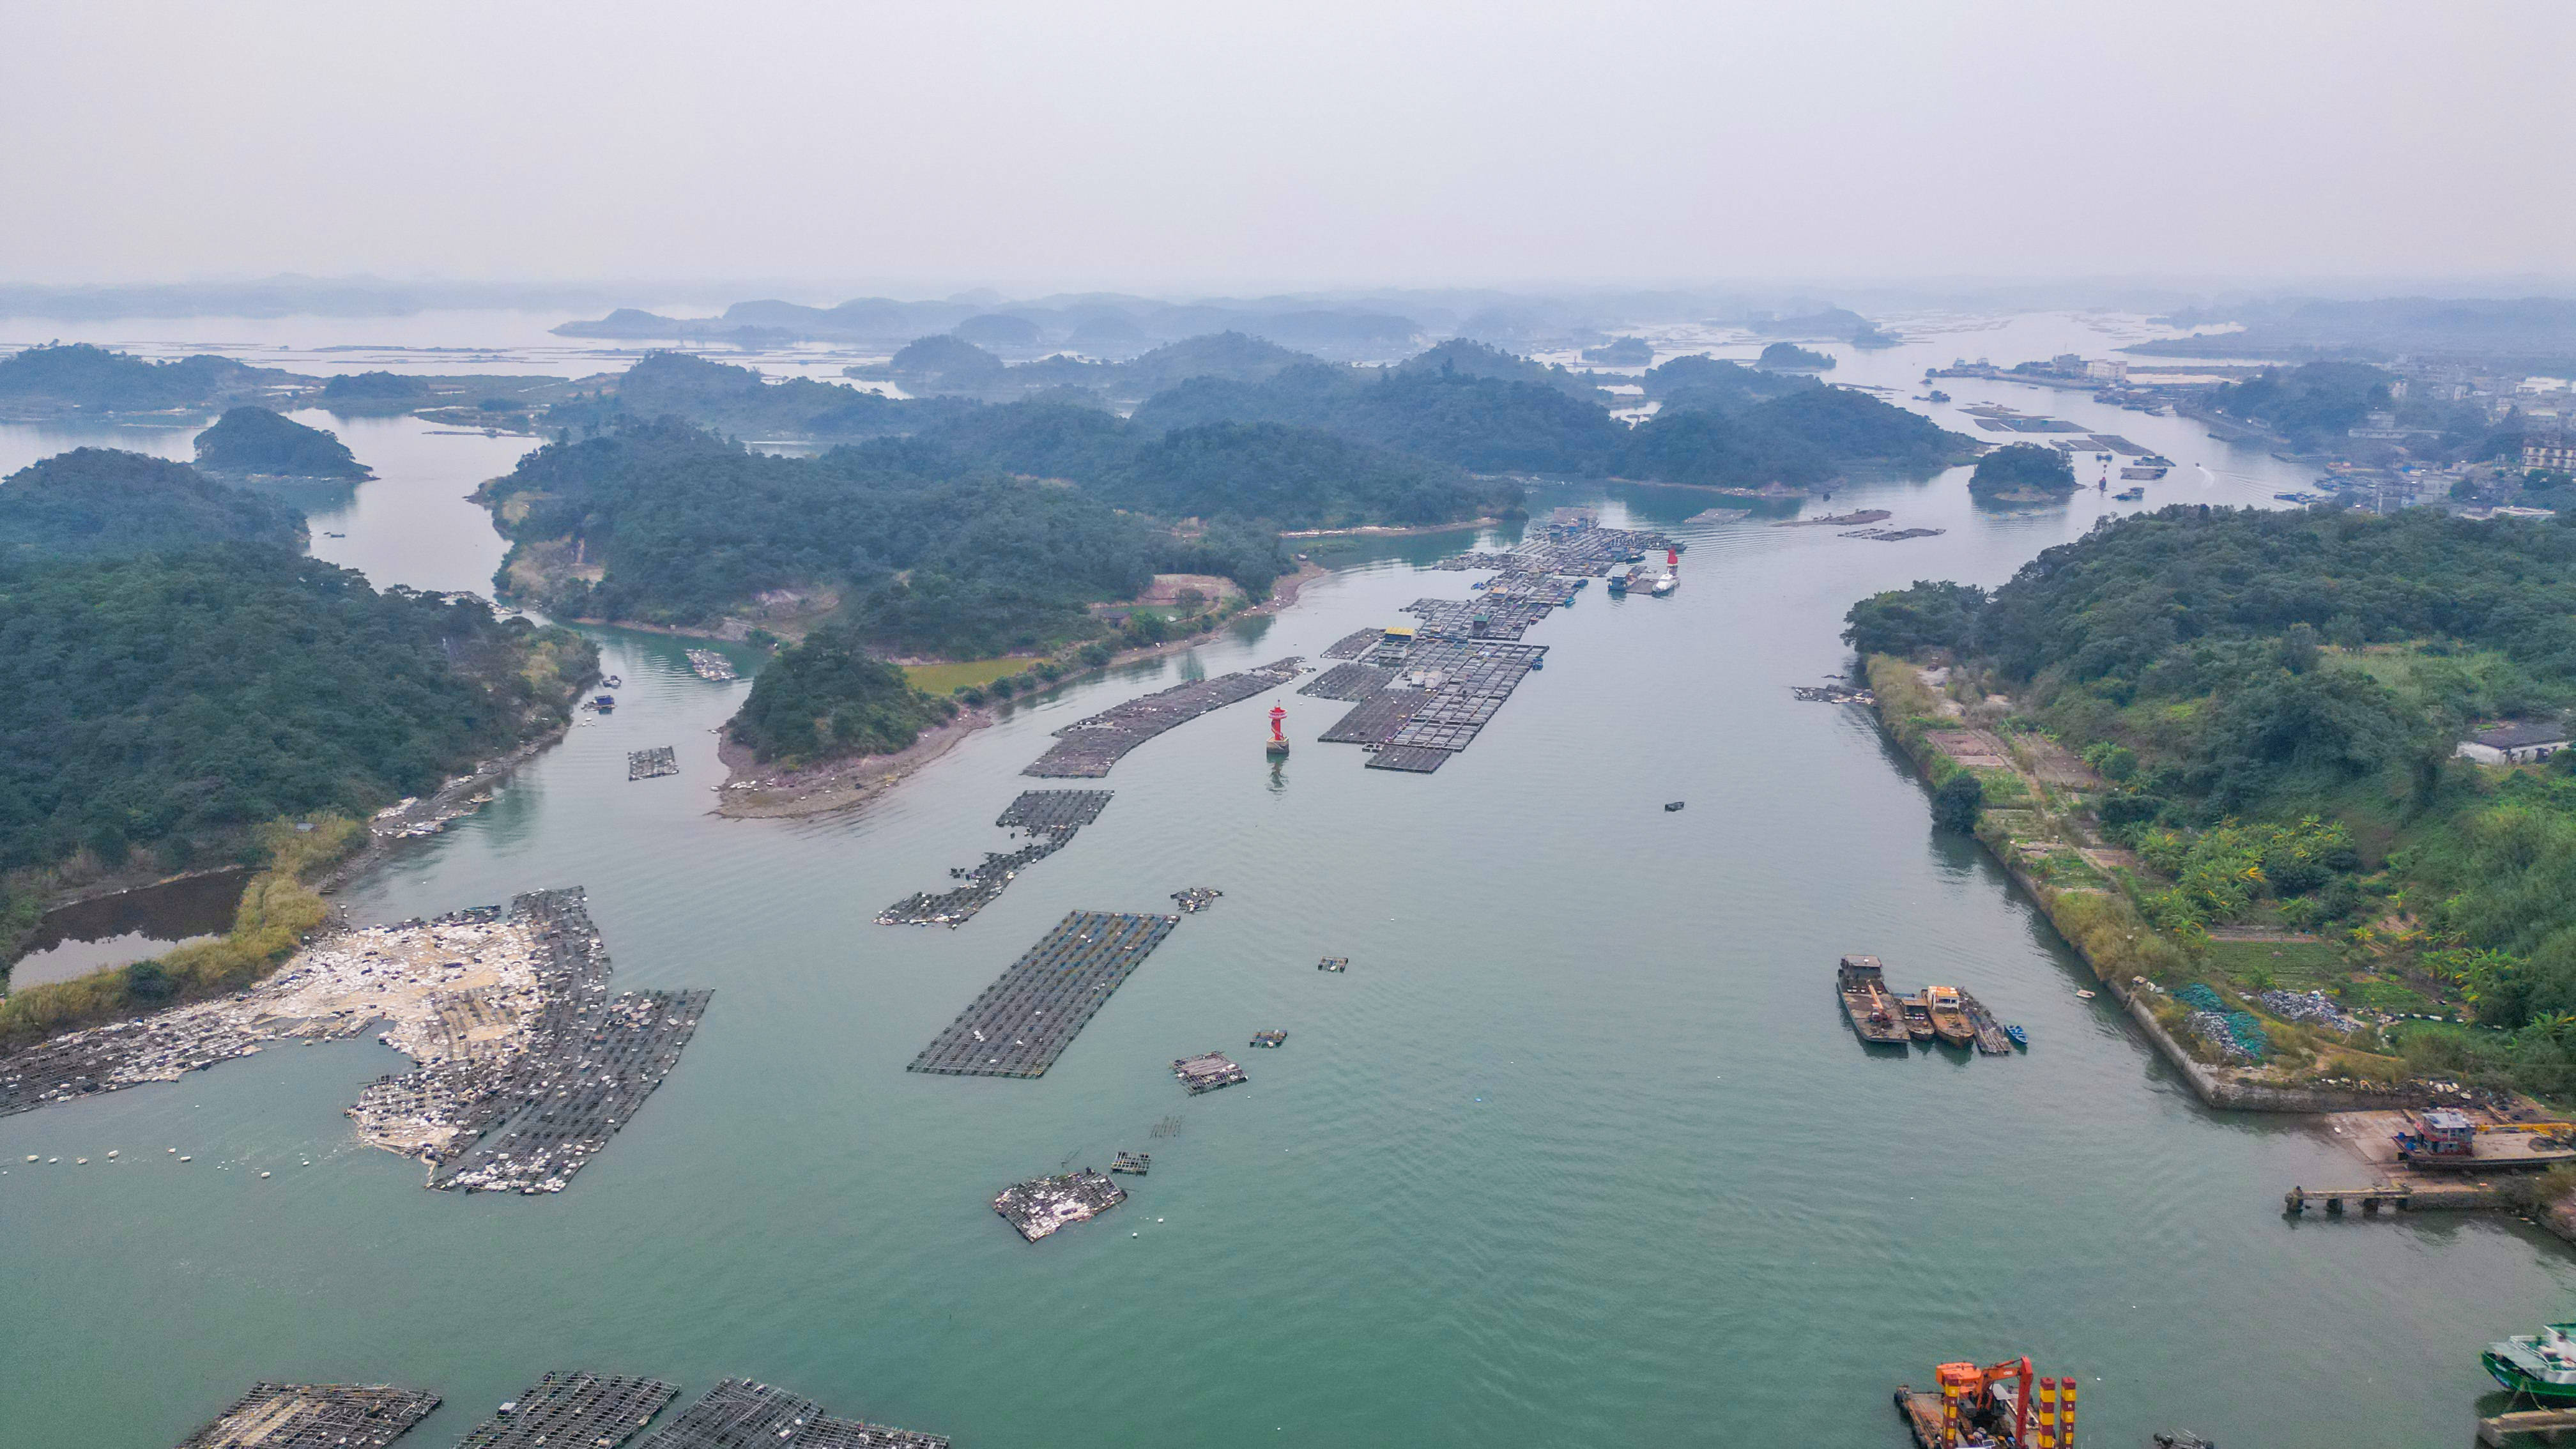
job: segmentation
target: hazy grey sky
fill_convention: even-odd
[[[0,281],[160,280],[282,271],[500,278],[795,276],[1057,289],[1947,276],[2459,275],[2576,272],[2576,3],[2111,2],[2105,3],[1297,4],[133,4],[0,0]]]

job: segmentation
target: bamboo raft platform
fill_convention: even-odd
[[[467,1434],[457,1449],[542,1449],[546,1446],[580,1446],[584,1449],[616,1449],[642,1430],[679,1394],[675,1386],[655,1379],[598,1375],[585,1372],[550,1372]]]
[[[1303,671],[1302,660],[1292,655],[1254,669],[1188,682],[1136,698],[1054,731],[1058,742],[1021,773],[1035,777],[1104,778],[1124,755],[1169,730],[1215,710],[1292,682]]]
[[[1973,1031],[1975,1050],[1984,1055],[2011,1055],[2014,1049],[2002,1026],[1974,995],[1963,988],[1959,991],[1960,1003]]]
[[[628,753],[629,782],[679,774],[675,746],[664,746]]]
[[[379,1449],[404,1435],[442,1402],[436,1394],[384,1385],[297,1385],[260,1382],[213,1421],[181,1441],[177,1449]]]
[[[992,1206],[1026,1241],[1035,1242],[1075,1222],[1086,1221],[1124,1201],[1127,1194],[1105,1175],[1087,1167],[1078,1172],[1038,1178],[1007,1187],[992,1200]]]
[[[1194,1095],[1248,1082],[1248,1077],[1239,1065],[1220,1053],[1208,1052],[1195,1057],[1176,1059],[1172,1064],[1173,1075]]]
[[[855,1449],[948,1449],[949,1441],[944,1437],[829,1416],[813,1401],[766,1384],[732,1377],[723,1381],[681,1413],[679,1418],[641,1443],[637,1449]]]
[[[1001,975],[916,1057],[906,1070],[933,1074],[1041,1077],[1100,1007],[1180,921],[1179,915],[1141,915],[1075,911],[1071,913]]]
[[[2543,1435],[2551,1443],[2557,1443],[2560,1432],[2576,1428],[2576,1409],[2563,1408],[2517,1411],[2479,1419],[2475,1441],[2486,1449],[2505,1449],[2508,1437],[2520,1435]]]
[[[1025,791],[994,821],[997,828],[1027,829],[1030,843],[1012,852],[988,852],[978,866],[951,868],[950,876],[968,883],[943,893],[921,892],[890,905],[874,918],[879,925],[960,926],[1001,894],[1022,869],[1071,843],[1081,827],[1095,822],[1115,792],[1100,790]]]

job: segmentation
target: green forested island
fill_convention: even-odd
[[[0,481],[0,560],[167,551],[223,542],[252,542],[300,549],[306,538],[306,522],[299,510],[261,494],[216,481],[185,464],[125,451],[84,448],[39,461]]]
[[[575,690],[595,673],[595,649],[569,632],[498,619],[482,601],[371,588],[361,575],[273,546],[221,542],[189,550],[121,558],[0,562],[0,636],[9,640],[14,679],[0,703],[0,868],[49,867],[84,849],[111,870],[141,851],[155,873],[239,857],[257,826],[281,817],[333,811],[361,817],[401,796],[428,793],[448,774],[563,721]]]
[[[1095,632],[1085,604],[1137,594],[1158,570],[1227,572],[1258,596],[1285,565],[1274,535],[1217,526],[1185,539],[1077,489],[960,466],[957,455],[926,440],[891,440],[799,459],[763,454],[678,422],[642,424],[537,449],[480,494],[515,545],[496,582],[502,592],[562,615],[703,627],[780,590],[837,611],[868,643],[902,652],[971,658],[1040,647]]]
[[[756,371],[673,351],[648,353],[610,384],[550,406],[542,419],[549,432],[589,433],[623,424],[672,417],[745,438],[865,438],[912,431],[937,418],[953,414],[960,405],[953,400],[902,401],[868,391],[801,378],[769,383]]]
[[[2549,736],[2576,701],[2576,527],[2550,522],[2471,522],[2420,510],[2393,516],[2179,507],[2121,520],[2042,554],[1997,591],[1927,582],[1855,605],[1846,637],[1867,658],[1953,661],[1957,695],[2009,694],[2016,702],[2000,728],[2052,736],[2096,768],[2101,784],[2070,808],[2109,844],[2135,852],[2137,867],[2104,871],[2066,857],[2056,881],[2133,912],[2155,932],[2137,957],[2169,991],[2199,980],[2239,995],[2294,982],[2281,956],[2354,1007],[2423,1011],[2437,998],[2465,1005],[2474,1027],[2410,1024],[2392,1040],[2405,1071],[2479,1076],[2563,1096],[2576,1087],[2576,751],[2540,764],[2483,766],[2454,757],[2458,742],[2496,721],[2534,721]],[[2373,1039],[2306,1042],[2347,1073],[2387,1078],[2401,1069]],[[1938,703],[1910,677],[1872,663],[1893,725]],[[2252,950],[2212,936],[2223,928],[2316,933],[2321,946]],[[1987,796],[1988,813],[2031,803]]]
[[[1793,343],[1783,341],[1769,344],[1758,357],[1756,366],[1766,369],[1797,371],[1818,371],[1831,369],[1837,364],[1832,356],[1801,347]]]
[[[1979,458],[1969,482],[1971,496],[1987,502],[2038,502],[2063,499],[2072,495],[2079,486],[2068,455],[2055,448],[2033,443],[2013,443]]]
[[[1808,384],[1760,401],[1693,407],[1667,406],[1626,437],[1612,463],[1617,475],[1631,478],[1743,488],[1774,484],[1803,489],[1830,480],[1847,463],[1871,463],[1912,471],[1932,471],[1974,458],[1980,445],[1973,439],[1946,431],[1922,416],[1853,390]]]
[[[265,407],[233,407],[194,440],[198,467],[224,473],[311,478],[365,479],[372,476],[335,434],[294,422]]]
[[[893,753],[911,746],[923,731],[956,716],[956,706],[913,689],[901,670],[870,654],[857,632],[846,627],[825,625],[785,651],[756,675],[750,695],[727,727],[731,738],[751,749],[757,761],[794,767],[832,755]]]
[[[219,356],[201,355],[166,363],[154,363],[84,343],[29,348],[0,359],[0,411],[36,415],[75,410],[114,412],[162,410],[210,405],[225,397],[256,392],[272,384],[305,381],[287,374],[256,368]]]
[[[1597,476],[1607,471],[1628,431],[1601,407],[1546,383],[1427,368],[1368,371],[1311,362],[1284,369],[1261,383],[1199,377],[1152,396],[1134,415],[1139,425],[1172,430],[1223,422],[1267,422],[1322,429],[1367,443],[1485,472],[1525,471]]]

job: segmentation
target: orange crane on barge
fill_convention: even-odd
[[[2034,1379],[2031,1361],[2026,1356],[1982,1368],[1966,1360],[1936,1366],[1936,1391],[1920,1391],[1899,1384],[1894,1401],[1921,1449],[1965,1449],[1969,1446],[1994,1446],[1998,1449],[2073,1449],[2078,1385],[2073,1377]]]

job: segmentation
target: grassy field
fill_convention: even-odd
[[[915,687],[935,695],[944,695],[964,686],[984,684],[1003,676],[1016,673],[1034,660],[1034,656],[1007,656],[975,661],[904,666],[904,673]]]

